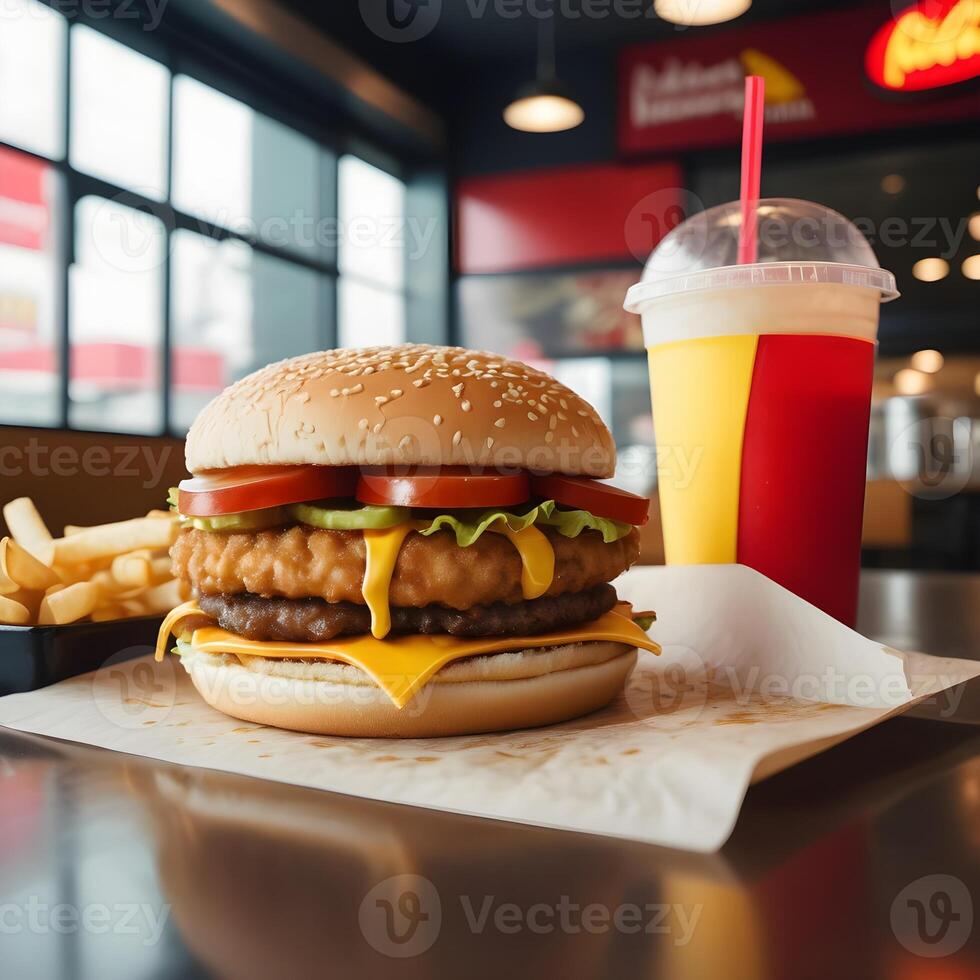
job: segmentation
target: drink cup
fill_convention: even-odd
[[[665,553],[668,564],[738,562],[751,566],[851,626],[856,613],[873,364],[881,302],[895,297],[894,277],[879,268],[869,245],[853,225],[839,214],[808,202],[773,199],[759,202],[758,217],[760,262],[735,266],[739,217],[737,202],[696,215],[667,235],[648,261],[642,281],[629,289],[625,308],[641,315],[649,363]]]

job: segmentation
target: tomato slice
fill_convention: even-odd
[[[357,483],[357,470],[352,467],[300,465],[296,466],[260,466],[235,468],[194,477],[178,484],[178,506],[181,514],[205,517],[245,512],[286,504],[333,498],[351,498]]]
[[[363,471],[355,493],[355,498],[363,503],[423,508],[462,508],[504,506],[527,502],[530,496],[528,476],[522,472],[508,474],[479,472],[474,473],[463,467],[444,467],[429,469],[419,469],[401,475],[384,469],[367,469]]]
[[[535,496],[545,499],[554,499],[557,503],[568,507],[586,510],[597,516],[609,518],[633,525],[643,525],[648,521],[649,499],[605,484],[593,479],[554,474],[531,477],[531,490]]]

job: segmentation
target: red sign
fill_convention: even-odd
[[[49,165],[30,156],[0,146],[0,244],[7,244],[29,249],[38,250],[43,249],[50,222],[50,216],[46,191],[46,181]]]
[[[918,92],[957,84],[980,77],[980,0],[928,0],[916,3],[880,28],[872,38],[867,50],[865,63],[868,76],[877,86],[892,92]]]
[[[457,269],[462,274],[507,272],[556,265],[622,259],[641,263],[666,231],[679,221],[681,175],[678,165],[667,161],[643,165],[604,164],[573,166],[468,178],[459,182],[456,195]]]
[[[871,6],[792,18],[706,34],[690,32],[675,41],[627,46],[620,59],[619,146],[623,153],[669,152],[739,143],[745,74],[761,74],[766,80],[766,140],[800,139],[976,117],[980,115],[980,97],[962,89],[933,90],[928,101],[899,102],[871,83],[865,73],[865,58],[872,38],[880,31],[886,3]],[[968,52],[978,33],[965,31],[955,51]],[[972,10],[980,9],[980,0],[960,0]],[[904,47],[897,64],[907,64],[911,56]],[[926,62],[921,46],[914,56],[917,64]],[[915,72],[907,80],[920,80]]]

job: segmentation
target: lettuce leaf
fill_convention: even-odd
[[[495,524],[505,525],[513,531],[520,531],[533,524],[542,524],[554,527],[565,537],[575,538],[585,530],[597,530],[602,534],[604,542],[610,543],[628,535],[631,526],[611,519],[598,517],[584,510],[559,510],[553,500],[547,500],[521,514],[498,510],[489,510],[440,514],[434,518],[429,526],[418,533],[429,535],[440,529],[452,530],[455,534],[457,545],[464,548],[470,545]]]
[[[419,520],[419,533],[428,536],[441,529],[453,531],[458,547],[468,547],[495,525],[505,525],[513,531],[520,531],[534,524],[554,527],[565,537],[574,538],[586,530],[596,530],[602,534],[604,542],[611,543],[627,535],[632,525],[594,515],[584,510],[560,510],[554,500],[547,500],[521,513],[501,510],[463,510],[438,514],[425,526],[425,518],[413,514],[406,508],[365,505],[353,508],[330,508],[317,503],[305,503],[248,512],[210,517],[180,517],[185,525],[208,531],[251,531],[284,524],[292,520],[319,528],[341,530],[389,527],[414,518]],[[172,487],[167,498],[172,510],[177,511],[177,489]]]

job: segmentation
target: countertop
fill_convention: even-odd
[[[370,976],[471,977],[545,976],[711,978],[980,977],[980,932],[973,923],[980,882],[980,690],[973,684],[905,717],[896,718],[750,789],[733,838],[720,853],[707,856],[362,800],[208,771],[190,769],[0,730],[0,979],[127,978]],[[949,656],[980,658],[980,576],[871,571],[863,575],[860,631],[893,645]]]

